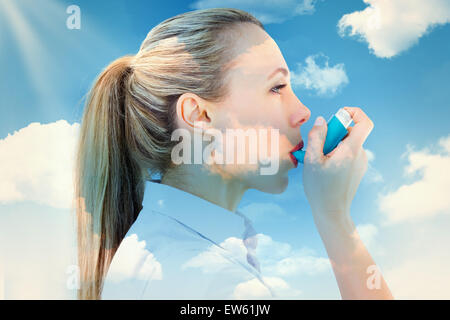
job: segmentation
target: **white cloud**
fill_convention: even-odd
[[[231,298],[240,300],[243,299],[271,299],[272,297],[267,287],[262,284],[257,278],[251,280],[243,282],[237,285],[233,293]],[[278,277],[263,277],[263,281],[266,283],[276,292],[277,296],[276,298],[289,298],[294,299],[301,295],[301,291],[297,289],[291,288],[287,282],[282,279]]]
[[[291,257],[287,257],[277,262],[272,266],[266,267],[267,271],[279,275],[288,276],[300,274],[313,275],[327,271],[330,269],[330,263],[328,258],[316,257],[317,256],[299,254],[301,255],[293,254]]]
[[[448,193],[450,189],[450,135],[440,139],[438,143],[439,150],[436,153],[426,149],[419,151],[414,151],[411,146],[406,153],[409,163],[405,169],[406,176],[413,176],[418,173],[421,177],[413,183],[400,186],[397,190],[379,196],[380,210],[386,213],[389,223],[396,223],[406,221],[418,220],[444,213],[450,215],[450,198]]]
[[[316,256],[313,250],[307,249],[294,250],[288,243],[274,241],[271,237],[261,233],[256,235],[257,239],[256,256],[261,266],[261,271],[263,275],[282,276],[309,275],[314,275],[331,270],[329,259]],[[203,252],[192,258],[183,264],[182,268],[186,268],[190,267],[199,268],[206,273],[213,273],[223,269],[225,267],[232,267],[231,263],[221,255],[222,250],[216,246],[213,245]],[[240,257],[244,262],[246,259],[247,250],[244,245],[242,239],[231,237],[219,244],[234,255]]]
[[[256,251],[259,259],[266,261],[266,264],[275,261],[277,261],[290,255],[293,250],[290,244],[282,242],[274,241],[270,236],[260,233],[257,235],[258,243]]]
[[[71,213],[69,209],[59,209],[33,203],[27,202],[13,205],[0,205],[0,265],[3,261],[4,283],[3,294],[5,299],[75,299],[76,291],[66,285],[71,275],[66,273],[67,267],[76,264],[75,230]],[[0,283],[0,297],[2,295]]]
[[[262,270],[263,273],[272,275],[281,276],[310,275],[315,275],[332,269],[328,258],[318,257],[316,256],[314,251],[308,248],[298,249],[294,249],[287,243],[274,241],[270,236],[262,234],[258,234],[258,246],[256,250],[257,257],[261,260]]]
[[[450,285],[449,267],[450,261],[448,254],[445,258],[441,255],[437,254],[430,256],[423,256],[408,259],[384,273],[387,280],[395,297],[402,299],[449,299],[450,295],[448,289]]]
[[[329,58],[320,53],[319,54],[308,56],[305,60],[306,65],[304,66],[300,63],[297,64],[297,71],[291,72],[291,81],[293,86],[296,86],[310,90],[314,90],[319,95],[334,95],[343,87],[349,83],[349,81],[345,69],[344,64],[337,64],[331,67],[330,67],[328,62]],[[315,61],[319,59],[323,60],[322,66],[319,65],[322,64]]]
[[[375,237],[378,233],[378,229],[375,225],[371,224],[361,224],[356,227],[359,235],[362,240],[366,246],[370,246],[373,244]]]
[[[278,1],[270,0],[197,0],[190,7],[194,9],[204,9],[209,8],[224,7],[240,9],[248,12],[252,14],[264,24],[277,23],[281,23],[293,17],[301,15],[311,14],[315,12],[315,7],[314,7],[316,0],[276,0]]]
[[[58,208],[70,208],[73,194],[73,170],[75,145],[78,137],[79,123],[70,124],[64,120],[60,120],[49,124],[32,123],[0,140],[0,204],[6,204],[21,201],[30,201]]]
[[[384,276],[392,291],[395,297],[401,299],[450,299],[450,293],[448,289],[450,286],[450,252],[448,249],[448,243],[450,243],[450,234],[448,231],[450,227],[450,214],[436,219],[431,219],[405,224],[397,224],[385,229],[389,232],[382,237],[388,236],[384,240],[386,250],[391,252],[390,256],[384,256],[385,260]]]
[[[374,168],[373,163],[375,159],[375,155],[371,150],[364,148],[365,151],[367,155],[368,161],[368,168],[366,173],[364,177],[366,181],[374,183],[382,182],[384,181],[383,177],[379,171]]]
[[[163,275],[162,272],[162,267],[152,253],[146,249],[146,244],[145,240],[139,241],[136,234],[133,234],[125,238],[124,238],[116,253],[117,257],[121,259],[113,259],[108,272],[108,277],[114,282],[119,282],[128,279],[139,279],[146,280],[148,279],[161,280]]]
[[[205,273],[214,273],[224,269],[222,268],[228,268],[232,271],[235,270],[233,264],[222,254],[226,253],[220,248],[212,244],[207,250],[202,252],[190,259],[182,265],[182,269],[191,268],[199,268]],[[239,257],[245,261],[245,257],[247,253],[247,250],[243,243],[242,239],[234,237],[230,237],[223,241],[220,245],[234,256]]]
[[[360,224],[356,226],[357,231],[359,236],[367,249],[374,257],[381,257],[386,255],[386,251],[384,247],[380,245],[380,240],[381,236],[380,236],[378,227],[373,224],[367,223],[369,224]]]
[[[370,50],[377,56],[384,58],[389,58],[394,56],[416,44],[421,37],[431,30],[434,26],[450,22],[450,2],[447,0],[392,0],[388,1],[384,0],[363,0],[369,6],[361,11],[357,11],[343,16],[338,23],[339,34],[342,36],[348,35],[357,37],[362,41],[367,41]]]
[[[368,162],[370,162],[374,161],[375,157],[375,155],[372,151],[368,149],[363,149],[366,151]]]
[[[4,278],[5,278],[4,274],[3,261],[3,256],[0,256],[1,260],[0,261],[0,300],[4,300],[5,298],[5,282]],[[1,251],[0,254],[2,254]]]

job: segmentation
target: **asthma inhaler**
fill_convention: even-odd
[[[332,116],[330,120],[327,123],[328,128],[325,142],[323,152],[325,155],[332,151],[347,134],[348,133],[347,128],[351,123],[352,121],[351,115],[344,109],[340,108],[336,114]],[[305,150],[298,150],[292,153],[299,163],[304,163]]]

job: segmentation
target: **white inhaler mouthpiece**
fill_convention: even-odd
[[[325,140],[323,152],[325,155],[331,152],[348,133],[347,127],[351,124],[352,118],[350,114],[344,108],[340,108],[335,115],[333,115],[327,123],[327,135]],[[303,163],[305,154],[305,150],[299,150],[292,153],[299,163]]]

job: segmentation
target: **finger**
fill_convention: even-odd
[[[348,133],[346,135],[342,140],[346,139],[349,135],[351,132],[353,128],[354,127],[348,127],[347,129]]]
[[[318,163],[322,163],[325,157],[324,156],[323,151],[327,130],[327,125],[326,121],[323,117],[319,116],[316,120],[312,128],[308,134],[308,140],[305,157],[305,161]]]
[[[370,118],[363,112],[361,108],[355,107],[344,107],[345,110],[349,112],[355,124],[350,131],[346,139],[344,140],[355,154],[357,153],[372,130],[374,125]]]

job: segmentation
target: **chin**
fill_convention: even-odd
[[[278,176],[280,175],[275,175],[273,176],[260,176],[258,180],[259,180],[257,184],[254,188],[258,190],[266,193],[275,194],[279,194],[284,192],[288,186],[289,180],[288,176],[286,175]]]

